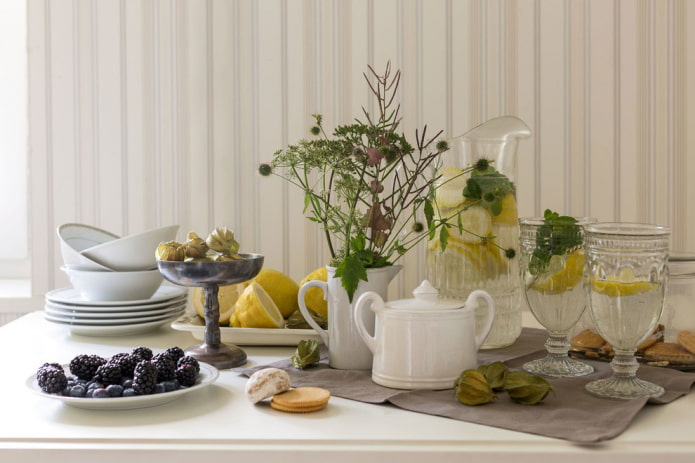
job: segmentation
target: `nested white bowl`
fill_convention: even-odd
[[[175,240],[180,225],[171,225],[130,235],[100,244],[81,251],[81,255],[103,266],[116,271],[136,271],[156,269],[157,265],[155,254],[158,245],[163,242]]]
[[[120,236],[90,225],[75,223],[67,223],[60,225],[57,229],[57,234],[59,238],[61,253],[65,265],[78,265],[90,270],[111,270],[111,269],[81,254],[83,250],[111,241],[117,240]]]
[[[77,266],[64,265],[60,268],[66,273],[74,289],[78,291],[83,299],[87,301],[122,301],[143,300],[151,298],[163,282],[163,278],[158,269],[126,272],[116,271],[96,271]]]

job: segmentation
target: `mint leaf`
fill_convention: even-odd
[[[346,290],[350,302],[352,303],[354,294],[357,289],[360,280],[366,281],[368,280],[365,266],[358,253],[347,255],[336,268],[335,277],[338,277],[342,279],[342,287]]]
[[[581,229],[576,223],[576,219],[569,216],[562,216],[547,208],[544,214],[544,224],[539,227],[536,234],[536,246],[531,256],[529,263],[529,271],[532,275],[536,275],[545,271],[553,255],[564,255],[572,252],[577,248],[583,244]]]

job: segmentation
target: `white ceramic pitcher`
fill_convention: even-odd
[[[494,318],[494,304],[489,294],[481,290],[472,291],[464,303],[448,300],[444,302],[438,300],[438,291],[426,280],[412,292],[415,298],[385,303],[379,295],[373,292],[364,293],[357,301],[354,317],[358,332],[373,354],[372,379],[375,383],[388,387],[402,389],[448,389],[453,387],[456,379],[462,371],[477,367],[477,351],[490,331]],[[487,313],[482,330],[476,335],[475,311],[481,299],[486,303]],[[376,333],[371,337],[361,319],[369,306],[376,315]]]
[[[397,265],[367,269],[368,281],[360,281],[351,304],[345,290],[342,286],[342,279],[334,277],[335,268],[327,267],[328,278],[327,282],[316,280],[309,281],[302,285],[298,294],[298,300],[300,311],[309,325],[317,331],[323,342],[328,348],[328,356],[329,366],[336,369],[370,369],[372,365],[372,353],[363,342],[358,333],[353,320],[354,304],[363,293],[370,292],[386,297],[389,282],[393,279],[403,266]],[[328,303],[328,330],[322,329],[311,316],[306,306],[304,299],[306,291],[314,286],[323,289],[324,298]],[[366,311],[360,321],[363,328],[373,332],[375,318],[373,313]]]

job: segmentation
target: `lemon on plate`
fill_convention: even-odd
[[[229,324],[230,319],[235,309],[235,305],[239,296],[246,286],[244,283],[234,284],[235,285],[219,286],[218,295],[220,318],[219,325],[225,325]],[[202,287],[195,287],[193,291],[192,302],[197,314],[204,319],[204,292]]]
[[[243,290],[236,303],[236,308],[233,315],[234,319],[232,323],[238,322],[239,326],[243,328],[284,328],[284,319],[282,314],[273,300],[260,283],[252,282]]]
[[[585,260],[584,255],[584,251],[580,249],[575,251],[566,257],[559,255],[553,255],[550,260],[547,273],[551,275],[542,279],[542,277],[532,282],[529,289],[533,289],[546,294],[560,294],[564,292],[574,290],[577,285],[583,281],[583,271]]]
[[[327,303],[324,299],[323,290],[317,287],[313,287],[306,291],[304,301],[307,308],[324,317],[327,317],[328,307]],[[314,280],[327,281],[327,270],[325,266],[317,269],[308,274],[300,283],[300,286],[309,281]]]
[[[621,297],[630,296],[656,289],[658,285],[645,280],[636,278],[631,268],[627,267],[622,269],[617,276],[608,276],[604,279],[600,279],[590,278],[590,283],[593,291],[597,293],[611,297]]]
[[[246,286],[252,283],[259,283],[275,303],[280,312],[284,318],[288,318],[292,313],[298,309],[298,297],[299,285],[291,277],[280,271],[273,269],[260,269],[260,271],[257,276],[248,282],[242,284]]]

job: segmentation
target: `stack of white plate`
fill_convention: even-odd
[[[169,323],[185,313],[187,301],[187,288],[166,284],[161,285],[151,298],[144,300],[114,301],[88,301],[82,298],[79,292],[72,287],[57,289],[46,293],[44,316],[48,321],[68,327],[73,334],[96,336],[118,336],[136,334],[148,331]]]

